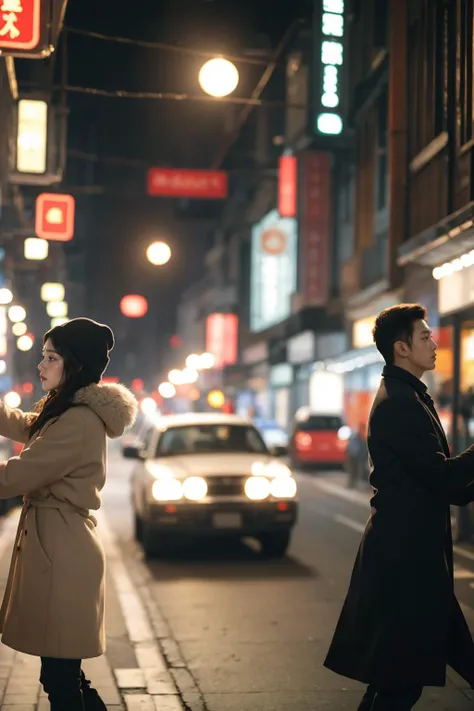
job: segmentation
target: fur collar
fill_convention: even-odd
[[[134,395],[124,386],[120,384],[91,384],[78,390],[73,400],[77,404],[84,405],[93,410],[104,423],[108,437],[113,438],[120,437],[128,427],[134,423],[138,410],[138,403]]]

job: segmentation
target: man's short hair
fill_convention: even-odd
[[[377,317],[373,331],[373,337],[377,348],[383,357],[387,365],[392,365],[394,361],[394,344],[398,341],[403,341],[411,346],[415,322],[427,318],[427,311],[421,304],[400,304],[383,310]]]

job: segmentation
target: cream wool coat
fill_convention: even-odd
[[[93,384],[77,391],[74,406],[48,424],[30,440],[28,430],[32,415],[0,405],[0,435],[27,444],[20,455],[0,464],[0,499],[23,495],[24,501],[0,615],[0,629],[3,643],[18,651],[37,656],[78,659],[100,656],[105,650],[104,608],[105,586],[105,561],[103,549],[96,530],[96,523],[89,510],[99,510],[101,502],[99,493],[106,482],[106,436],[119,437],[134,421],[137,409],[136,399],[123,385]]]

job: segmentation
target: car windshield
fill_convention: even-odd
[[[253,426],[243,425],[200,424],[172,427],[163,432],[157,444],[156,457],[190,454],[207,453],[245,452],[262,454],[268,451],[264,442],[257,430]]]
[[[312,432],[315,431],[338,431],[343,425],[342,419],[337,416],[311,415],[305,419],[296,422],[296,431]]]

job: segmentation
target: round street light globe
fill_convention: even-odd
[[[153,243],[147,248],[146,255],[149,262],[154,265],[158,266],[162,266],[169,262],[171,255],[171,250],[168,244],[164,242],[159,241]]]
[[[204,92],[214,97],[218,98],[226,96],[232,93],[238,85],[239,81],[239,74],[235,65],[227,59],[221,58],[213,58],[204,64],[199,73],[199,83]]]
[[[25,320],[26,316],[26,312],[24,308],[18,305],[14,305],[9,308],[8,312],[8,316],[10,320],[14,323],[21,322]]]

